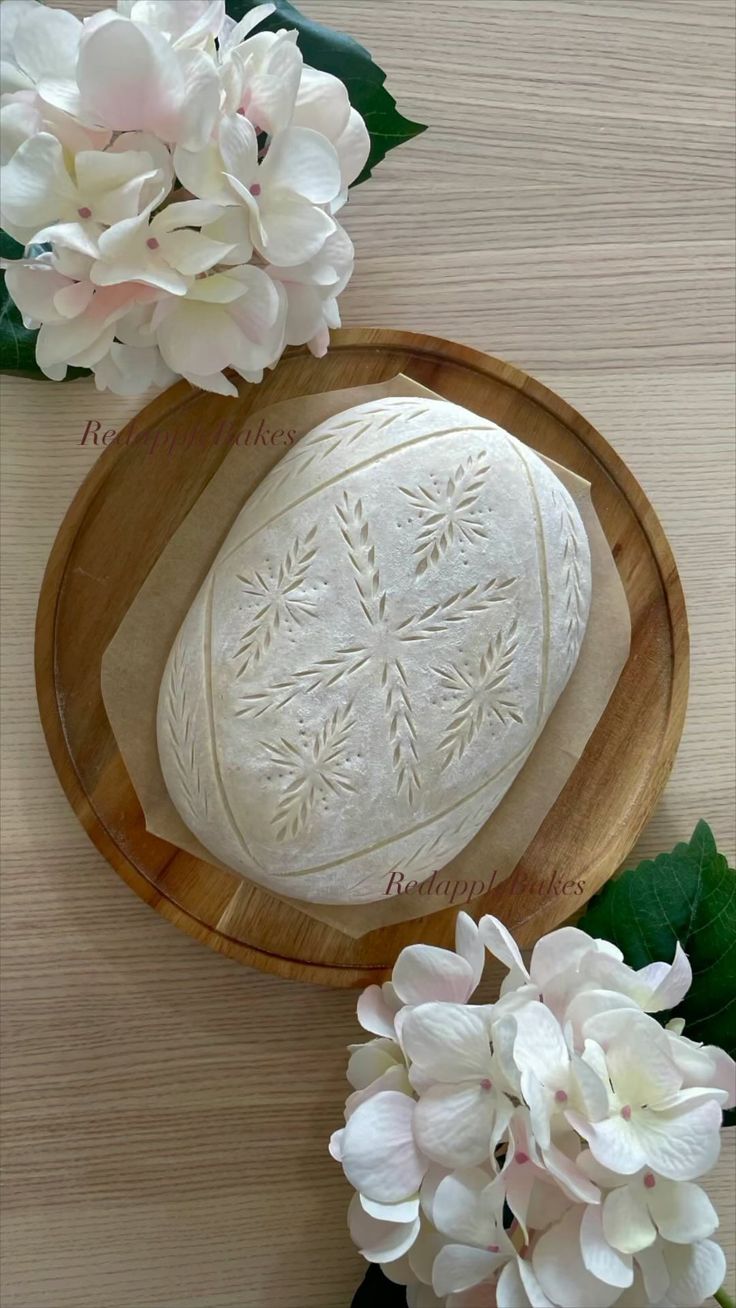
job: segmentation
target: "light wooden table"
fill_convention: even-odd
[[[345,217],[358,250],[357,274],[343,301],[345,323],[405,327],[453,337],[516,361],[580,408],[625,457],[653,500],[675,547],[689,603],[694,667],[689,715],[675,773],[637,851],[649,855],[688,835],[698,816],[709,818],[725,851],[734,849],[732,236],[733,8],[728,0],[303,0],[313,16],[349,29],[375,51],[406,111],[432,124],[432,131],[398,152],[356,194]],[[342,1112],[344,1046],[357,1036],[353,996],[283,983],[228,963],[178,933],[134,898],[89,844],[60,791],[38,725],[32,677],[33,615],[44,563],[63,511],[100,450],[79,442],[89,419],[117,429],[140,405],[98,395],[88,381],[64,387],[5,379],[3,383],[4,598],[3,1135],[5,1185],[2,1308],[346,1308],[363,1271],[344,1229],[348,1190],[325,1145]],[[733,1131],[709,1186],[722,1218],[723,1245],[733,1252]],[[90,2],[72,5],[81,14],[103,6]]]

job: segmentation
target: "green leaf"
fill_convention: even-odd
[[[36,361],[35,348],[38,330],[25,327],[20,313],[7,289],[4,272],[0,272],[0,372],[47,380]],[[0,257],[7,259],[22,258],[24,247],[0,229]],[[89,375],[90,369],[68,368],[66,380]]]
[[[338,77],[346,85],[351,104],[363,116],[371,137],[371,151],[364,170],[352,185],[356,186],[368,179],[376,165],[382,161],[390,150],[424,132],[427,126],[410,121],[398,111],[395,100],[385,86],[386,75],[373,60],[369,52],[352,37],[307,18],[288,0],[275,0],[276,12],[259,25],[258,30],[276,31],[285,27],[299,31],[298,43],[306,64]],[[262,0],[225,0],[228,15],[238,20],[257,6]]]
[[[592,936],[609,940],[621,949],[628,964],[638,969],[654,961],[672,961],[678,939],[692,964],[693,986],[674,1014],[661,1015],[666,1021],[672,1016],[685,1018],[685,1034],[695,1041],[719,1046],[736,1056],[736,872],[719,851],[708,823],[700,820],[689,842],[623,873],[594,898],[578,925]]]

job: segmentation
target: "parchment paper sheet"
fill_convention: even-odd
[[[609,699],[627,659],[630,645],[630,616],[624,590],[591,499],[589,483],[547,459],[576,501],[590,540],[592,568],[592,608],[578,663],[527,763],[490,819],[460,854],[434,877],[431,893],[393,891],[375,903],[356,906],[307,903],[288,897],[290,906],[355,938],[378,928],[470,902],[510,875],[570,776]],[[170,647],[229,528],[250,494],[288,447],[245,443],[233,446],[149,574],[104,655],[102,665],[102,694],[110,723],[144,813],[147,830],[213,865],[218,863],[186,827],[167,795],[159,763],[156,736],[156,713],[159,688]],[[389,396],[438,396],[402,375],[383,383],[283,401],[248,417],[248,431],[306,433],[326,419],[357,404]],[[281,897],[263,889],[274,901],[275,912]]]

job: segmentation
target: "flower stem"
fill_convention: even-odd
[[[715,1301],[723,1308],[736,1308],[733,1299],[729,1296],[724,1287],[722,1287],[714,1296]]]

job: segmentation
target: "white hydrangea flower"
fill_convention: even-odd
[[[134,395],[178,375],[219,394],[238,394],[223,370],[229,368],[252,383],[274,366],[287,345],[307,345],[318,356],[327,350],[330,330],[340,325],[338,299],[353,273],[353,245],[334,216],[370,154],[369,134],[340,80],[305,66],[295,31],[258,32],[258,25],[275,11],[272,3],[257,6],[237,24],[226,16],[224,0],[125,0],[84,20],[30,0],[4,0],[0,75],[2,131],[2,227],[25,246],[48,246],[41,255],[34,249],[9,272],[7,286],[29,325],[38,326],[37,361],[48,377],[62,378],[70,365],[93,368],[96,386]],[[38,262],[38,277],[29,274],[29,255]]]
[[[736,1068],[724,1051],[690,1042],[677,1021],[664,1029],[652,1015],[679,1004],[691,982],[690,964],[678,946],[673,963],[632,970],[615,947],[569,927],[539,940],[528,967],[511,936],[498,920],[457,915],[456,952],[415,944],[401,952],[389,982],[369,987],[358,1000],[358,1020],[375,1038],[351,1049],[346,1124],[331,1137],[330,1150],[356,1191],[348,1214],[351,1235],[366,1259],[380,1263],[389,1279],[407,1286],[407,1302],[414,1308],[624,1308],[695,1308],[721,1285],[726,1261],[712,1238],[719,1220],[705,1192],[695,1182],[718,1158],[722,1108],[736,1102]],[[497,1003],[471,1004],[482,975],[486,947],[510,969]]]

